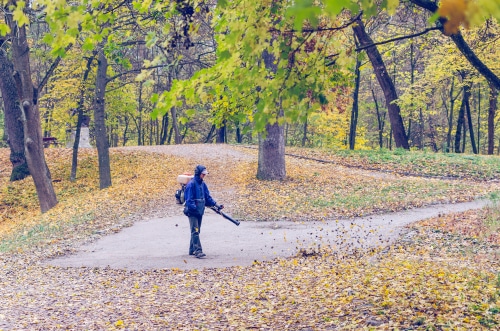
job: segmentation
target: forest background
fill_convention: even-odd
[[[42,213],[56,205],[57,201],[43,153],[43,145],[58,142],[72,143],[70,136],[75,136],[71,179],[76,179],[78,146],[82,125],[88,128],[98,151],[100,188],[112,185],[109,157],[109,146],[203,142],[228,142],[231,135],[237,143],[259,141],[259,164],[256,176],[260,179],[283,180],[286,175],[284,152],[286,145],[319,146],[330,148],[402,148],[450,152],[499,153],[495,133],[498,128],[497,100],[500,81],[497,72],[498,1],[447,0],[437,3],[425,0],[372,2],[328,1],[316,3],[304,0],[291,3],[271,1],[255,2],[193,2],[179,1],[168,3],[109,2],[57,3],[43,1],[31,3],[4,1],[3,21],[0,25],[2,37],[2,92],[4,108],[4,138],[11,149],[12,181],[33,175]]]

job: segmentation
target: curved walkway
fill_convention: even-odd
[[[302,249],[313,249],[321,245],[328,244],[342,253],[354,248],[367,248],[384,246],[391,243],[402,234],[406,225],[424,219],[450,213],[482,208],[489,202],[480,200],[463,203],[437,205],[382,215],[377,215],[349,220],[307,223],[281,222],[244,222],[238,227],[211,211],[207,211],[203,221],[201,239],[207,258],[197,259],[188,255],[188,249],[190,236],[187,219],[183,216],[150,219],[146,221],[137,222],[132,226],[112,235],[103,238],[93,243],[80,247],[79,251],[75,254],[46,261],[48,265],[71,267],[106,267],[135,270],[175,268],[184,269],[219,268],[223,267],[251,265],[255,261],[262,261],[295,255]]]

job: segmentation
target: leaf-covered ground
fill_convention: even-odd
[[[456,172],[457,181],[397,175],[406,171],[395,162],[388,167],[392,172],[367,171],[371,166],[344,167],[350,162],[323,163],[292,157],[287,158],[287,180],[283,183],[255,181],[255,150],[225,146],[183,146],[182,150],[170,150],[172,155],[126,150],[112,150],[113,187],[102,191],[98,189],[95,153],[82,151],[77,183],[68,182],[71,152],[65,149],[47,149],[47,158],[60,203],[55,209],[40,216],[31,180],[9,184],[8,150],[0,150],[0,324],[0,330],[50,330],[54,329],[97,330],[277,330],[440,329],[463,330],[500,328],[500,276],[499,207],[441,217],[416,224],[394,246],[348,256],[327,249],[271,262],[256,262],[253,266],[185,271],[171,270],[132,271],[94,268],[62,268],[45,266],[40,262],[47,257],[70,252],[79,244],[102,236],[147,217],[178,214],[180,210],[173,200],[177,174],[191,170],[195,164],[203,162],[210,170],[209,185],[213,196],[224,202],[230,212],[244,221],[288,219],[301,221],[347,217],[401,209],[441,202],[470,200],[498,190],[498,176],[487,179],[466,167]],[[435,164],[422,161],[420,173],[429,173]],[[302,150],[293,152],[304,156],[320,152]],[[435,176],[446,177],[444,169]]]

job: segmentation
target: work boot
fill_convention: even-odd
[[[202,258],[206,256],[206,254],[201,251],[199,251],[195,253],[196,258]]]

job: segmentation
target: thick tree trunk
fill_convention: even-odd
[[[16,83],[21,104],[24,133],[25,151],[26,159],[30,173],[34,181],[40,205],[41,211],[46,212],[57,204],[57,198],[52,183],[50,172],[46,163],[43,146],[41,130],[41,126],[37,92],[34,87],[31,76],[28,41],[26,35],[26,26],[20,27],[12,20],[12,16],[6,15],[6,19],[12,31],[17,33],[12,38],[12,49]]]
[[[25,26],[19,28],[10,15],[5,15],[8,21],[12,31],[17,31],[16,35],[12,40],[12,49],[16,83],[21,103],[22,117],[24,132],[24,142],[26,157],[28,168],[35,184],[38,199],[42,213],[46,212],[57,204],[57,199],[52,182],[49,169],[45,160],[42,137],[42,127],[40,121],[40,113],[38,109],[38,100],[31,76],[28,42],[26,36],[26,30]]]
[[[109,150],[109,144],[106,130],[105,117],[105,91],[107,83],[107,74],[108,62],[103,50],[100,50],[98,54],[98,65],[96,79],[96,87],[94,105],[94,118],[96,145],[98,153],[99,175],[100,189],[106,188],[112,185],[111,176]]]
[[[408,139],[405,130],[399,107],[395,102],[398,98],[395,87],[387,71],[386,67],[376,46],[372,46],[365,49],[369,58],[378,81],[384,93],[390,121],[396,147],[400,148],[409,149]],[[356,24],[353,29],[359,42],[362,47],[372,45],[373,41],[370,36],[366,33],[364,25],[360,18],[358,19]]]
[[[286,178],[285,155],[284,126],[277,123],[266,125],[266,136],[262,138],[262,134],[259,135],[258,167],[257,178],[263,180],[282,180]]]
[[[358,56],[356,60],[355,73],[355,85],[353,93],[353,104],[352,108],[350,125],[349,138],[349,146],[350,150],[355,150],[355,145],[356,133],[358,118],[358,113],[359,109],[358,104],[358,100],[360,84],[360,71],[361,61]]]
[[[259,134],[258,169],[256,178],[263,180],[283,180],[286,176],[285,153],[284,125],[279,124],[279,120],[283,115],[283,110],[280,103],[277,103],[276,107],[277,111],[275,122],[272,124],[266,124],[264,135]],[[263,60],[267,69],[273,72],[277,72],[277,66],[275,62],[275,57],[266,50],[262,55]]]
[[[492,84],[490,84],[489,108],[488,113],[488,149],[487,151],[488,155],[492,155],[494,152],[494,137],[495,125],[494,121],[497,108],[498,89]]]
[[[18,101],[19,99],[18,94],[13,76],[13,66],[2,49],[0,49],[0,91],[3,99],[5,120],[5,130],[7,134],[10,151],[10,161],[12,164],[12,170],[10,178],[11,181],[21,180],[30,175],[25,155],[24,140],[24,133],[22,120],[22,113]]]

